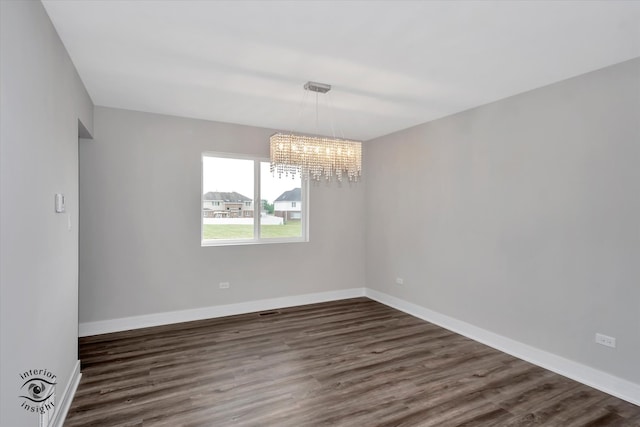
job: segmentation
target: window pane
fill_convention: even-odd
[[[261,189],[262,209],[260,217],[261,232],[261,238],[298,238],[302,236],[302,205],[302,183],[299,175],[294,179],[287,177],[278,178],[270,173],[270,163],[261,161]]]
[[[204,240],[239,239],[254,239],[254,234],[254,200],[254,160],[237,159],[203,156],[203,164],[202,227]]]

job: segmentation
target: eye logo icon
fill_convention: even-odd
[[[25,390],[26,388],[27,395],[19,396],[29,400],[35,403],[39,403],[44,401],[51,397],[55,383],[50,382],[42,378],[32,378],[23,384],[22,389]]]
[[[20,390],[21,394],[18,396],[23,400],[21,405],[24,409],[30,412],[44,413],[53,408],[55,404],[52,398],[55,392],[56,376],[47,370],[30,370],[19,375],[23,381]]]

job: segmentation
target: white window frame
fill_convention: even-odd
[[[264,238],[260,237],[260,216],[262,211],[261,192],[261,163],[265,162],[269,163],[270,159],[264,157],[230,153],[214,152],[207,151],[201,153],[201,173],[200,208],[200,235],[202,247],[265,244],[294,243],[309,242],[309,180],[301,179],[301,200],[300,204],[301,216],[301,227],[302,235],[298,237],[278,238]],[[250,160],[254,162],[254,188],[253,201],[254,237],[251,239],[209,239],[205,240],[203,237],[204,223],[204,212],[202,208],[204,200],[204,157],[213,157],[246,160]],[[257,199],[261,203],[256,204]]]

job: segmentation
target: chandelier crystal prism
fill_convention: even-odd
[[[362,164],[361,142],[331,137],[313,136],[279,133],[270,136],[270,148],[271,172],[282,178],[282,175],[294,177],[299,174],[305,180],[311,179],[319,180],[323,177],[328,180],[336,177],[338,181],[342,181],[345,177],[350,181],[357,181],[361,175]],[[312,82],[307,82],[304,86],[305,90],[321,93],[325,93],[332,89],[330,85]]]

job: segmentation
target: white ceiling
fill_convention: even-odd
[[[640,56],[640,1],[170,1],[110,1],[44,0],[44,4],[95,104],[113,107],[304,132],[315,132],[366,140],[626,60]],[[303,91],[303,84],[309,80],[332,84],[331,96],[319,95],[318,124],[315,119],[315,94]]]

